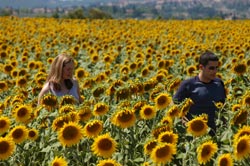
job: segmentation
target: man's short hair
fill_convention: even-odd
[[[199,60],[199,64],[204,65],[202,66],[206,66],[207,65],[209,61],[218,61],[219,59],[218,58],[214,53],[210,51],[207,51],[202,54],[201,55]]]

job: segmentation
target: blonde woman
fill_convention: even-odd
[[[38,104],[40,104],[41,98],[46,94],[50,92],[51,93],[59,97],[62,96],[67,95],[71,95],[80,103],[82,102],[82,98],[81,98],[79,86],[78,82],[74,77],[73,79],[74,67],[74,62],[73,58],[64,53],[63,53],[54,58],[53,62],[52,62],[48,76],[46,81],[43,87],[38,96]]]

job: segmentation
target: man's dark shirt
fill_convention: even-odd
[[[176,104],[181,102],[185,99],[187,98],[191,98],[194,103],[190,108],[190,109],[186,117],[190,120],[192,119],[194,115],[200,115],[204,113],[208,115],[208,126],[214,130],[214,132],[216,131],[215,118],[215,113],[217,109],[215,105],[216,102],[220,102],[224,103],[225,101],[226,96],[225,92],[224,85],[221,79],[217,78],[208,83],[205,83],[200,81],[198,76],[196,76],[189,79],[183,81],[180,86],[176,93],[173,97],[173,100]]]

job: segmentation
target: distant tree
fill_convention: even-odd
[[[89,13],[89,18],[92,19],[110,19],[113,17],[108,13],[103,11],[97,8],[91,8],[88,13]]]
[[[67,18],[74,19],[83,19],[87,17],[84,16],[84,12],[82,8],[78,8],[74,10],[69,12],[65,17]]]

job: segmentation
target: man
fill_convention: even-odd
[[[192,99],[194,104],[190,107],[189,111],[186,116],[187,119],[190,120],[196,115],[207,114],[208,116],[208,125],[211,129],[209,133],[210,135],[214,136],[216,131],[215,118],[216,113],[217,109],[214,103],[220,102],[224,103],[226,98],[226,92],[225,94],[224,84],[222,80],[216,77],[217,72],[219,63],[218,58],[214,53],[207,51],[200,56],[199,63],[199,67],[200,71],[198,75],[183,81],[180,86],[173,98],[174,103],[178,104],[188,98]]]

